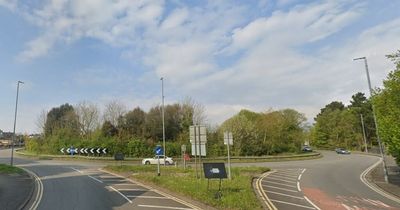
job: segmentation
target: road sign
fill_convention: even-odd
[[[197,155],[200,156],[200,155],[202,156],[206,156],[206,145],[204,144],[197,144],[195,148],[195,144],[190,145],[192,146],[192,150],[190,151],[192,151],[192,155],[195,156],[196,154],[196,147],[197,149]]]
[[[184,145],[181,145],[181,150],[182,152],[186,152],[186,145],[182,144]]]
[[[190,126],[189,130],[190,138],[190,142],[193,143],[196,141],[198,142],[196,143],[206,143],[207,141],[206,130],[206,126],[198,125],[196,126]]]
[[[233,137],[232,132],[224,132],[224,143],[226,146],[229,142],[229,145],[233,145]]]
[[[163,150],[161,146],[157,146],[155,149],[155,154],[158,155],[163,155]]]

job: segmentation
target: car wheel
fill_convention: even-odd
[[[170,165],[170,162],[168,161],[166,161],[166,165]]]
[[[146,160],[145,165],[150,165],[150,163],[151,162],[147,161]]]

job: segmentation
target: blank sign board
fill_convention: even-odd
[[[227,176],[224,163],[203,163],[203,166],[205,178],[210,179],[222,179],[227,178]]]

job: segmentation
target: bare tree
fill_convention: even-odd
[[[83,135],[85,136],[89,136],[91,132],[99,126],[99,110],[96,104],[90,103],[92,102],[83,101],[78,104],[75,109],[76,115],[78,116],[78,120],[80,125],[80,129]]]
[[[103,113],[103,119],[104,121],[108,121],[115,126],[117,126],[119,117],[123,116],[126,112],[127,109],[125,105],[118,101],[112,101],[105,105],[104,115]]]
[[[48,111],[44,110],[41,110],[41,111],[37,117],[36,124],[38,131],[43,134],[45,133],[45,129],[47,118]]]
[[[204,105],[196,101],[189,97],[187,97],[183,100],[182,105],[184,107],[188,107],[191,113],[190,113],[192,116],[192,123],[195,125],[201,125],[206,123],[207,118],[205,114],[205,109]]]

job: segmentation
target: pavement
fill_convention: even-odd
[[[34,179],[25,172],[22,174],[0,174],[0,209],[4,210],[8,210],[23,209],[28,202],[32,195],[34,190]]]
[[[386,166],[388,174],[388,183],[386,183],[384,179],[383,164],[380,164],[376,167],[366,176],[367,180],[373,183],[381,189],[399,198],[400,200],[400,167],[396,164],[395,159],[391,156],[385,156]]]

